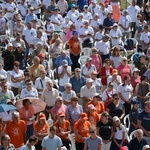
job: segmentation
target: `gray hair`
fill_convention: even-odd
[[[71,83],[66,83],[65,85],[65,89],[68,87],[72,87]]]
[[[141,129],[137,129],[135,132],[135,134],[140,133],[143,135],[143,130]]]

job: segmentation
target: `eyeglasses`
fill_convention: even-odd
[[[95,131],[89,131],[89,133],[95,133]]]
[[[16,21],[20,21],[22,20],[18,20]]]

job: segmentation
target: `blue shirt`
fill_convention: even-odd
[[[34,15],[28,14],[27,15],[25,19],[25,24],[29,23],[30,21],[34,20],[38,21],[38,19],[37,15],[33,14]]]
[[[115,20],[111,18],[112,19],[106,18],[105,17],[103,24],[103,26],[107,26],[108,27],[113,26],[113,25],[115,22]]]
[[[55,134],[54,138],[50,138],[49,135],[43,138],[41,146],[45,148],[45,150],[56,150],[63,145],[61,139],[57,136]]]
[[[131,140],[129,144],[129,150],[142,150],[143,146],[147,145],[147,143],[145,139],[142,139],[139,144],[139,142],[138,142],[137,138],[135,138]]]
[[[81,78],[80,76],[78,80],[75,75],[71,77],[70,82],[72,84],[72,88],[76,93],[80,93],[80,91],[81,87],[85,85],[86,83],[86,79],[85,78],[81,76]]]
[[[62,61],[65,60],[67,60],[69,66],[73,65],[72,64],[72,62],[69,56],[67,56],[64,58],[63,59],[62,55],[60,55],[56,58],[55,63],[58,67],[62,65]]]

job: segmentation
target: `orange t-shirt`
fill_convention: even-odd
[[[89,128],[91,125],[92,124],[88,121],[82,122],[79,120],[74,124],[74,131],[77,130],[78,130],[78,134],[79,134],[83,137],[89,137]],[[84,143],[84,140],[83,140],[77,136],[75,136],[76,141],[79,142]]]
[[[88,105],[91,104],[93,104],[96,109],[96,112],[99,114],[103,112],[105,110],[103,102],[98,101],[98,103],[96,104],[93,103],[93,101],[89,101],[86,105],[86,109],[88,109]]]
[[[97,125],[97,122],[100,121],[100,115],[98,113],[94,112],[92,114],[88,114],[88,121],[92,124]]]
[[[36,129],[38,133],[47,133],[48,129],[49,129],[49,125],[46,123],[42,126],[39,125],[39,123],[35,123],[34,128],[35,129]]]
[[[71,49],[73,53],[78,54],[80,50],[80,44],[78,40],[74,40],[71,38],[68,43],[69,45],[70,47],[71,45]]]
[[[56,133],[60,133],[60,131],[62,131],[67,132],[68,130],[68,126],[70,126],[70,122],[66,120],[65,120],[63,124],[59,124],[58,122],[55,122],[54,125],[56,128]],[[66,134],[62,136],[59,137],[62,139],[68,139],[68,135]]]
[[[25,137],[26,127],[26,123],[22,120],[20,120],[18,124],[14,124],[14,123],[13,121],[7,124],[5,131],[10,137],[11,139],[11,143],[16,147],[14,148],[18,148],[24,145],[25,143]]]

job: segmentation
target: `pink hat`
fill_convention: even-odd
[[[88,107],[89,110],[95,110],[95,108],[93,104],[89,104]]]

